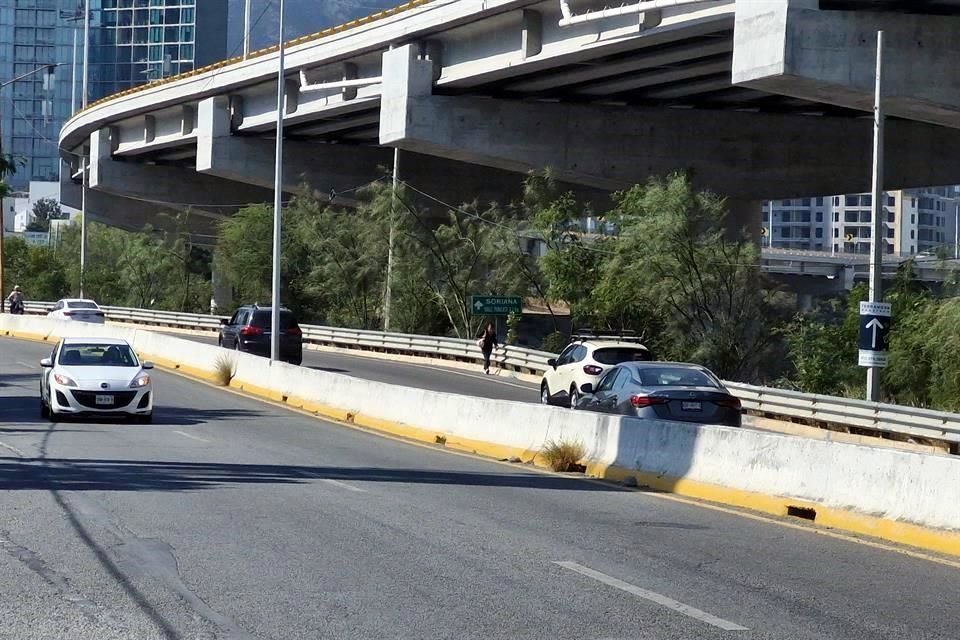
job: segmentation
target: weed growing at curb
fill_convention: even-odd
[[[216,361],[214,367],[214,377],[217,383],[221,386],[229,386],[236,373],[236,365],[232,358],[224,354],[219,356]]]
[[[584,471],[585,467],[580,464],[580,460],[587,454],[584,445],[579,442],[559,441],[548,441],[539,454],[545,459],[552,470],[558,472],[567,472]]]

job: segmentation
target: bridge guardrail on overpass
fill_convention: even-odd
[[[950,443],[953,453],[960,449],[960,414],[820,395],[725,381],[728,388],[740,398],[746,410],[775,417],[842,425],[870,432],[879,432]],[[454,338],[350,329],[313,325],[301,325],[304,341],[310,344],[482,363],[482,355],[473,341]],[[227,316],[220,316],[104,306],[107,320],[151,326],[215,332]],[[550,353],[514,346],[504,346],[494,357],[497,362],[508,370],[537,375],[546,370]],[[28,314],[45,314],[53,302],[27,302],[25,307]]]

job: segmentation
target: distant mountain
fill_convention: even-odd
[[[403,0],[285,0],[285,35],[287,40],[318,31],[401,4]],[[261,48],[276,43],[278,35],[279,13],[279,0],[253,0],[251,7],[251,19],[254,24],[252,31],[252,48]],[[228,54],[236,55],[242,52],[245,0],[229,0],[229,21]]]

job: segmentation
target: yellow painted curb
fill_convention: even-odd
[[[789,516],[794,509],[813,516],[812,524],[817,527],[838,529],[937,553],[960,557],[960,532],[931,529],[910,523],[894,521],[786,497],[756,493],[682,478],[672,478],[611,465],[592,463],[587,465],[586,474],[600,480],[621,483],[628,478],[634,478],[639,486],[699,500],[736,507],[780,517]],[[283,394],[254,384],[233,380],[230,387],[246,394],[305,411],[317,416],[422,443],[442,444],[449,449],[501,460],[515,458],[542,468],[548,467],[537,451],[453,436],[397,422],[350,412],[311,400]],[[142,359],[151,359],[158,367],[205,381],[218,386],[212,373],[186,366],[166,358],[140,354]],[[6,336],[37,342],[50,342],[50,336],[36,333],[5,331]]]
[[[587,469],[588,474],[607,481],[621,482],[630,477],[635,478],[638,485],[691,498],[743,508],[780,517],[791,515],[791,511],[797,510],[809,516],[813,524],[877,538],[913,547],[954,556],[960,556],[960,533],[933,529],[910,523],[889,520],[792,498],[763,494],[709,484],[682,478],[671,478],[610,465],[591,464]]]

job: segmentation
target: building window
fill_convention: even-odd
[[[911,230],[910,234],[910,238],[913,239],[915,239],[915,231],[913,230]],[[912,251],[911,252],[912,254]]]
[[[788,223],[792,221],[792,219],[791,212],[785,211],[784,210],[781,214],[783,223]]]
[[[859,196],[855,195],[847,195],[845,198],[845,207],[855,207],[859,206]]]
[[[823,229],[818,227],[815,231],[815,237],[818,238],[822,238],[823,236]]]
[[[894,228],[890,227],[891,228],[887,228],[887,238],[894,238],[895,232]]]
[[[822,207],[824,204],[824,198],[822,197],[816,197],[815,202],[817,207]]]
[[[821,223],[823,222],[823,212],[821,211],[817,211],[815,215],[815,218],[816,222]]]
[[[892,211],[888,211],[887,220],[890,223],[895,223],[896,219],[896,213]]]
[[[835,211],[833,215],[833,219],[834,223],[838,223],[839,221],[839,212]]]
[[[840,206],[840,198],[839,196],[835,196],[833,199],[833,202],[834,206]]]
[[[839,230],[838,228],[834,228],[833,231],[833,237],[835,238],[839,238]]]
[[[887,199],[887,205],[892,207],[896,205],[896,200],[894,196],[888,196]]]
[[[910,221],[911,225],[916,224],[916,218],[915,214],[911,214],[911,218]]]

